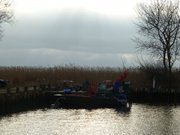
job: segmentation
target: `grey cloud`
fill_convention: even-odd
[[[70,64],[78,65],[83,66],[115,66],[113,67],[121,66],[123,63],[122,58],[125,62],[126,66],[128,66],[132,65],[135,58],[132,54],[132,59],[127,59],[121,54],[122,55],[107,53],[100,54],[98,53],[86,53],[82,52],[66,51],[51,49],[11,49],[7,50],[1,49],[0,52],[0,59],[1,65],[12,66],[52,66]]]
[[[20,18],[13,26],[7,28],[5,36],[1,44],[6,48],[50,48],[62,50],[80,51],[105,53],[110,52],[114,53],[123,52],[134,52],[134,44],[131,40],[135,34],[135,30],[134,25],[131,20],[125,20],[111,19],[94,15],[82,14],[76,13],[72,14],[66,13],[62,14],[51,15],[44,17],[37,18],[29,17]]]
[[[127,59],[127,65],[131,65],[131,61],[134,61],[134,57],[123,57],[126,56],[134,56],[134,44],[131,39],[135,33],[135,28],[132,20],[128,19],[116,19],[99,16],[92,14],[83,13],[79,12],[71,13],[59,13],[46,15],[42,16],[17,16],[15,23],[12,25],[4,25],[4,36],[0,44],[0,65],[5,65],[10,66],[14,65],[21,66],[52,66],[57,65],[70,64],[90,66],[118,66],[122,65],[122,59],[125,58]]]

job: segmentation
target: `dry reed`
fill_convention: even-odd
[[[124,70],[123,68],[102,67],[81,67],[75,66],[69,65],[71,66],[66,66],[46,67],[0,67],[0,79],[2,79],[9,80],[11,85],[14,86],[28,86],[44,84],[56,84],[61,80],[74,80],[75,82],[82,83],[86,80],[92,81],[95,82],[101,82],[104,80],[111,80],[115,81],[117,77],[121,75]],[[152,84],[152,79],[147,77],[146,73],[145,73],[137,68],[128,68],[128,75],[127,80],[131,82],[131,87],[136,88],[150,88]],[[180,80],[180,74],[179,70],[176,70],[175,73],[176,81],[173,82]],[[177,82],[176,85],[178,84]]]

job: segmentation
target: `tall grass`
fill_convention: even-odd
[[[71,66],[66,66],[46,67],[0,67],[0,79],[4,79],[9,80],[11,85],[14,86],[28,86],[44,84],[49,84],[47,83],[54,84],[58,84],[60,80],[74,80],[75,82],[82,83],[86,80],[92,81],[95,82],[101,82],[104,80],[110,80],[114,81],[121,75],[124,70],[123,68],[102,67],[87,67],[75,66],[69,65]],[[144,88],[150,88],[152,85],[152,77],[149,77],[146,72],[137,67],[135,68],[128,68],[128,76],[126,80],[130,81],[131,83],[131,87],[135,89],[136,87],[137,89]],[[180,74],[180,70],[178,69],[177,69],[173,71],[174,77],[174,85],[178,86],[179,88]]]

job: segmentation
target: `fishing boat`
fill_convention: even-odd
[[[125,75],[123,75],[114,82],[110,80],[106,80],[99,84],[93,83],[89,84],[86,80],[86,84],[88,84],[88,86],[86,90],[80,91],[76,89],[71,84],[70,88],[67,84],[67,81],[65,84],[66,87],[63,89],[63,93],[59,94],[54,94],[55,99],[56,99],[54,104],[52,105],[55,107],[71,107],[69,108],[78,107],[88,107],[92,108],[97,107],[112,107],[127,106],[128,100],[129,102],[128,96],[129,82],[124,82]],[[123,80],[123,84],[122,82]]]
[[[88,92],[84,91],[79,91],[77,92],[73,91],[69,92],[65,91],[64,93],[58,94],[54,94],[55,100],[55,101],[52,106],[55,108],[63,107],[70,108],[102,108],[106,107],[111,108],[123,106],[127,106],[128,102],[128,99],[126,94],[122,94],[118,95],[118,96],[113,93],[113,91],[104,93],[88,94]]]

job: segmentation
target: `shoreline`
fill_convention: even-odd
[[[7,96],[6,94],[2,95],[1,93],[0,97],[0,116],[4,116],[18,113],[32,110],[43,109],[49,109],[51,108],[51,104],[55,103],[55,98],[51,95],[46,94],[44,91],[42,91],[35,94],[35,91],[33,95],[33,93],[27,92],[26,95],[22,94],[18,94],[14,95],[10,94]],[[130,99],[132,103],[132,107],[134,103],[135,104],[143,104],[154,105],[175,106],[179,106],[180,104],[180,93],[162,93],[136,92],[132,92],[131,95]],[[73,102],[76,101],[73,105],[72,100],[68,100],[65,105],[59,107],[59,108],[70,109],[88,109],[109,108],[113,108],[117,109],[120,108],[111,101],[108,104],[107,101],[96,101],[98,100],[91,101],[91,104],[87,104],[82,99],[78,100],[73,100]],[[175,97],[177,98],[175,100],[174,96]]]

